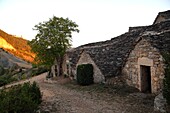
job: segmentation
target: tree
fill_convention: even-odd
[[[29,44],[31,47],[33,52],[37,54],[36,55],[35,61],[39,64],[43,64],[50,67],[51,66],[52,66],[55,60],[57,61],[58,73],[59,74],[61,74],[62,69],[61,71],[62,61],[63,57],[67,49],[71,47],[72,37],[72,32],[79,32],[78,28],[77,30],[78,25],[74,22],[70,20],[67,18],[65,19],[61,17],[62,18],[59,18],[55,16],[52,17],[54,18],[50,18],[49,21],[41,22],[37,25],[34,26],[34,30],[37,30],[38,32],[35,38],[29,42]]]

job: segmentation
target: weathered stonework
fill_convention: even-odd
[[[161,12],[160,11],[156,18],[153,24],[156,24],[161,22],[164,21],[170,20],[169,16],[170,18],[170,10],[167,11]]]
[[[73,78],[76,73],[76,69],[71,66],[71,62],[69,61],[69,57],[67,55],[67,53],[64,57],[62,67],[64,74],[65,75],[69,76],[72,80]]]
[[[150,66],[151,74],[151,91],[152,93],[159,92],[162,88],[162,84],[164,76],[164,66],[163,59],[159,51],[150,44],[146,39],[142,39],[135,47],[133,51],[132,50],[123,69],[123,74],[124,74],[126,78],[126,82],[130,85],[135,87],[141,90],[141,75],[141,67],[139,66]]]
[[[115,37],[110,40],[99,42],[87,44],[78,47],[67,51],[65,59],[64,67],[64,71],[67,75],[71,76],[76,77],[76,69],[79,64],[87,63],[91,63],[94,67],[94,74],[95,82],[104,82],[108,84],[113,84],[117,83],[124,81],[128,84],[135,87],[144,92],[145,89],[149,88],[149,92],[155,93],[159,93],[162,89],[164,74],[164,66],[163,59],[162,55],[166,52],[170,52],[170,20],[169,22],[170,14],[170,10],[165,12],[166,17],[163,21],[158,18],[155,20],[155,24],[149,26],[129,27],[129,31],[119,36]],[[158,24],[156,21],[159,20]]]
[[[100,70],[91,58],[90,55],[85,52],[84,51],[81,55],[81,56],[78,62],[76,68],[78,65],[85,64],[92,64],[93,66],[94,76],[93,74],[94,79],[94,83],[100,83],[105,82],[105,78],[103,74],[102,74]]]

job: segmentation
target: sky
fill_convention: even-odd
[[[72,41],[73,48],[85,44],[95,42],[109,40],[128,31],[128,27],[140,26],[151,25],[159,12],[170,10],[170,0],[0,0],[0,28],[6,32],[13,35],[20,36],[28,40],[34,39],[37,32],[33,30],[34,26],[40,22],[47,21],[54,16],[68,18],[73,21],[80,26],[77,28],[81,31],[78,33],[73,33]]]

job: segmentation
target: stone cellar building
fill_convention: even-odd
[[[94,69],[94,83],[101,83],[114,84],[116,81],[116,79],[121,79],[129,85],[137,88],[141,91],[144,92],[159,93],[162,89],[164,74],[164,60],[162,55],[167,52],[170,52],[170,9],[169,11],[161,12],[159,13],[154,22],[153,25],[148,26],[132,27],[129,28],[129,31],[121,35],[106,41],[93,43],[88,44],[80,46],[76,48],[68,50],[65,56],[63,65],[63,69],[64,73],[68,75],[72,78],[76,79],[76,72],[77,66],[81,64],[85,64],[89,63],[93,65]]]

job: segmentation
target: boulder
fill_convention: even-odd
[[[154,102],[154,111],[157,111],[162,113],[166,113],[166,100],[163,96],[161,92],[160,94],[155,97]]]

